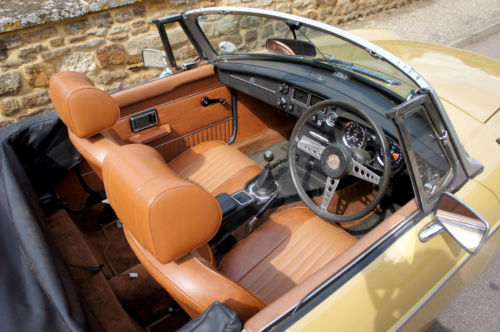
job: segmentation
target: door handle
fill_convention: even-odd
[[[440,223],[432,221],[425,226],[424,227],[420,232],[419,234],[419,238],[421,242],[426,242],[435,236],[439,234],[444,231],[443,227]]]
[[[223,98],[211,99],[207,97],[203,97],[201,100],[201,105],[205,107],[211,104],[216,103],[221,103],[223,106],[226,102],[227,101]]]

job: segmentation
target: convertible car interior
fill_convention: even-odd
[[[366,102],[365,108],[390,110],[398,102],[357,82],[341,82],[330,90],[294,78],[290,68],[264,68],[273,64],[262,62],[254,67],[246,62],[220,66],[206,65],[111,94],[94,87],[91,81],[81,73],[63,72],[53,75],[50,81],[50,93],[59,117],[67,127],[70,140],[83,158],[82,163],[63,177],[55,187],[63,208],[52,213],[49,225],[87,300],[106,330],[147,328],[151,330],[175,329],[202,313],[217,300],[235,311],[241,321],[260,326],[274,310],[286,310],[375,242],[417,209],[401,150],[389,121],[364,117],[367,111],[359,111],[358,102]],[[352,102],[332,101],[342,89],[356,95]],[[382,134],[387,146],[379,145]],[[90,271],[89,265],[104,273]],[[290,151],[290,141],[296,146]]]
[[[407,165],[407,153],[400,143],[400,135],[391,117],[395,108],[419,94],[423,95],[408,78],[387,65],[383,74],[318,54],[310,39],[298,41],[297,35],[308,31],[297,23],[286,21],[285,29],[295,37],[267,39],[267,48],[274,56],[236,56],[235,45],[227,40],[220,41],[218,49],[229,54],[223,61],[200,61],[179,65],[176,72],[110,94],[98,88],[83,73],[59,72],[50,78],[50,94],[59,119],[65,124],[59,130],[62,141],[69,139],[73,147],[53,150],[72,157],[53,185],[40,189],[48,226],[69,269],[91,311],[106,331],[176,330],[219,302],[232,310],[248,331],[262,330],[293,314],[297,307],[307,304],[313,294],[354,267],[386,237],[417,213],[419,204]],[[413,112],[408,118],[408,136],[412,139],[415,161],[423,170],[420,175],[424,191],[430,195],[440,191],[448,176],[449,165],[440,150],[429,117]],[[356,58],[355,51],[332,42],[340,51]],[[303,60],[298,52],[312,57],[321,56],[317,61]],[[169,18],[157,24],[161,29],[173,19]],[[323,36],[309,35],[321,45]],[[369,54],[369,61],[378,61],[377,57]],[[199,20],[201,31],[206,26]]]

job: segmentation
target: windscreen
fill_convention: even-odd
[[[201,15],[197,19],[199,25],[215,52],[221,56],[228,55],[266,55],[278,54],[291,57],[299,58],[305,61],[318,62],[330,66],[333,70],[357,77],[361,76],[392,91],[404,99],[417,87],[406,75],[397,68],[385,61],[373,56],[362,47],[313,26],[308,26],[300,22],[282,19],[278,17],[274,17],[229,13],[227,14],[215,14]],[[315,52],[300,53],[304,48],[296,48],[294,40],[302,41],[302,45],[309,45]],[[275,45],[277,40],[284,47],[278,49],[269,45]]]

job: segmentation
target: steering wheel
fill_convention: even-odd
[[[292,180],[299,196],[308,207],[318,215],[326,219],[337,223],[351,221],[363,217],[376,208],[383,197],[389,181],[391,170],[391,160],[387,153],[388,149],[384,133],[374,120],[365,112],[349,103],[337,100],[329,99],[316,104],[301,115],[294,127],[290,139],[288,158]],[[358,160],[356,151],[341,142],[334,143],[324,146],[305,136],[299,137],[306,122],[317,112],[331,106],[336,106],[340,109],[351,113],[368,122],[371,127],[375,132],[377,141],[383,152],[383,173],[381,177]],[[362,210],[349,214],[335,214],[328,211],[328,207],[334,195],[340,180],[350,175],[363,180],[378,185],[378,191],[374,198]],[[297,172],[296,153],[299,145],[301,150],[320,160],[320,168],[327,177],[321,203],[318,207],[306,193]]]

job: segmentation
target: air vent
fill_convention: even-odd
[[[295,88],[293,94],[293,99],[305,105],[307,105],[308,100],[309,96],[309,92],[306,91],[298,88]]]
[[[312,106],[320,102],[325,100],[325,99],[316,95],[311,95],[310,106]]]

